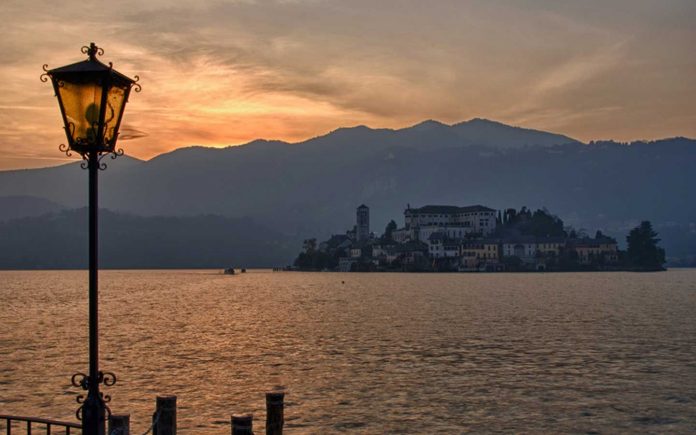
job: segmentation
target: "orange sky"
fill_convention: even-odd
[[[52,68],[83,59],[79,48],[93,40],[107,51],[103,59],[127,75],[140,74],[143,92],[132,96],[124,118],[123,134],[145,136],[120,143],[129,155],[146,158],[187,145],[227,146],[261,138],[300,141],[344,126],[403,127],[429,118],[451,123],[478,117],[565,134],[581,140],[608,139],[627,140],[696,135],[696,2],[689,0],[615,0],[597,1],[527,0],[349,1],[311,0],[175,2],[166,0],[105,2],[66,1],[58,8],[46,0],[2,1],[0,12],[6,19],[0,31],[0,170],[53,165],[64,159],[56,147],[65,142],[57,105],[50,86],[37,80],[44,62]]]

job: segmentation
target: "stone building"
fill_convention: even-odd
[[[462,239],[470,235],[487,236],[496,230],[496,213],[493,209],[479,205],[462,207],[454,206],[429,205],[419,208],[413,208],[409,205],[404,212],[405,221],[404,228],[395,231],[394,237],[401,242],[409,240],[417,240],[428,243],[432,234],[442,233],[451,239]]]
[[[363,204],[357,208],[356,213],[356,240],[359,242],[367,241],[370,237],[370,223],[369,208]]]

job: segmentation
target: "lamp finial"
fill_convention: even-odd
[[[89,46],[83,46],[81,51],[89,56],[89,60],[93,61],[96,60],[96,56],[98,55],[100,56],[104,54],[104,50],[96,45],[94,42],[91,42]]]

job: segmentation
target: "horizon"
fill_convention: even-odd
[[[218,146],[201,144],[187,144],[144,158],[132,155],[126,151],[125,156],[143,162],[148,162],[158,157],[175,151],[193,148],[214,149],[221,150],[254,144],[256,142],[278,142],[290,145],[296,145],[329,135],[343,129],[353,129],[363,127],[373,131],[383,130],[398,131],[415,127],[425,123],[432,122],[450,127],[475,121],[482,121],[506,127],[565,136],[572,140],[577,141],[583,145],[587,145],[593,142],[614,142],[624,144],[636,142],[649,142],[682,138],[690,140],[696,140],[696,138],[681,136],[672,136],[650,139],[636,139],[628,141],[621,141],[611,138],[597,138],[585,141],[556,132],[542,130],[526,126],[505,124],[497,120],[477,117],[448,124],[436,119],[428,119],[404,126],[390,128],[360,124],[348,126],[340,126],[323,133],[294,141],[287,141],[280,139],[259,137],[243,143],[231,144]],[[76,156],[64,157],[47,158],[44,160],[56,161],[56,163],[43,165],[39,164],[25,167],[3,167],[0,157],[0,172],[28,170],[33,169],[45,169],[57,167],[77,162],[82,160]]]
[[[65,139],[52,89],[38,80],[43,63],[53,68],[81,60],[80,47],[93,41],[106,50],[101,59],[126,75],[142,77],[143,93],[133,96],[125,112],[120,144],[127,153],[143,160],[184,146],[224,147],[263,138],[295,143],[347,125],[364,125],[394,128],[432,118],[448,124],[464,119],[482,118],[564,135],[586,142],[605,138],[625,142],[673,137],[696,137],[696,56],[689,41],[696,40],[696,4],[683,0],[661,2],[613,0],[597,6],[544,0],[518,2],[502,1],[440,2],[434,7],[415,2],[347,3],[325,0],[203,2],[192,6],[182,1],[95,5],[72,1],[49,13],[39,0],[2,3],[0,11],[12,19],[0,32],[0,77],[5,85],[0,100],[0,169],[20,169],[67,161],[56,149]]]

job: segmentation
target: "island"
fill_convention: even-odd
[[[497,210],[481,205],[464,206],[442,205],[426,205],[415,209],[408,205],[404,211],[404,224],[400,229],[393,219],[387,225],[382,235],[376,236],[370,229],[370,208],[363,204],[357,207],[355,226],[342,234],[335,234],[319,244],[315,238],[306,239],[300,252],[290,269],[304,271],[333,271],[356,272],[391,271],[416,272],[521,272],[570,271],[662,271],[666,252],[658,246],[659,240],[649,221],[644,221],[627,236],[628,249],[623,251],[619,249],[616,239],[605,235],[599,229],[593,237],[565,225],[562,220],[545,209],[531,210],[526,208]]]

